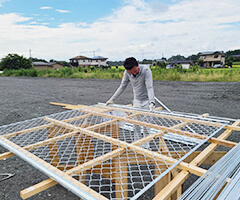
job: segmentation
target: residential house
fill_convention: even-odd
[[[201,67],[210,68],[214,67],[214,65],[219,65],[224,66],[225,64],[225,55],[223,51],[215,51],[213,52],[201,52],[200,55],[199,60],[202,60],[203,62]]]
[[[108,66],[107,61],[108,58],[107,58],[100,56],[96,56],[92,58],[87,57],[83,56],[80,55],[70,59],[70,63],[72,67],[76,67],[80,66],[82,67],[93,66],[97,67],[104,66]]]
[[[174,68],[176,67],[174,66],[180,65],[178,66],[182,66],[183,69],[190,69],[193,64],[193,61],[191,60],[185,60],[183,61],[170,61],[168,65],[170,65]],[[171,68],[170,66],[169,68]]]
[[[54,70],[58,70],[63,68],[63,65],[60,64],[55,62],[41,62],[35,61],[37,62],[33,62],[33,67],[38,70],[49,70],[47,69]]]

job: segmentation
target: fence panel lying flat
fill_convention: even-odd
[[[159,111],[151,112],[147,110],[137,109],[122,105],[105,106],[100,104],[81,108],[21,122],[0,127],[0,144],[11,152],[5,153],[4,157],[10,157],[12,153],[18,156],[47,175],[51,178],[44,184],[44,189],[51,187],[58,183],[67,188],[82,199],[144,199],[144,195],[150,188],[155,187],[155,193],[152,194],[152,198],[156,195],[161,188],[158,183],[170,173],[177,173],[181,170],[186,170],[193,174],[200,176],[204,174],[206,170],[183,161],[212,137],[222,132],[225,126],[230,125],[229,121],[219,119],[188,114],[174,113],[170,113]],[[21,193],[22,198],[27,198],[43,190],[36,187]]]

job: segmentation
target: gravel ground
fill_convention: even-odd
[[[106,102],[114,92],[120,83],[120,80],[102,80],[41,78],[4,77],[0,77],[0,125],[4,125],[63,111],[66,111],[59,106],[54,106],[49,104],[49,102],[58,102],[72,104],[79,104],[92,105],[101,102]],[[154,86],[155,96],[161,100],[168,108],[174,111],[201,114],[206,112],[214,116],[240,119],[240,82],[227,83],[225,82],[174,82],[154,81]],[[9,200],[16,200],[21,199],[19,195],[20,191],[47,178],[46,176],[15,156],[4,160],[0,161],[0,173],[8,172],[17,174],[15,176],[7,180],[0,182],[0,199]],[[61,200],[73,200],[80,199],[59,185],[58,185],[28,199],[44,200],[48,199]],[[124,93],[115,103],[123,104],[127,104],[131,103],[132,97],[132,91],[130,85]],[[0,147],[0,153],[6,152],[6,149]]]

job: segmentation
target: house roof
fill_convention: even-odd
[[[194,61],[190,60],[185,60],[183,61],[170,61],[169,64],[184,64],[191,63]]]
[[[222,51],[210,51],[206,52],[200,52],[200,55],[206,55],[219,54],[224,54],[224,52]]]
[[[34,64],[32,65],[37,66],[51,66],[57,63],[55,62],[46,62],[48,63],[45,62],[37,61],[32,63]]]
[[[77,56],[73,58],[69,59],[72,60],[78,60],[87,59],[91,59],[91,58],[79,55],[80,56]]]
[[[81,60],[85,59],[94,60],[104,60],[109,59],[101,56],[96,56],[91,58],[83,56],[79,55],[81,56],[76,56],[76,57],[69,59],[72,60]]]
[[[109,59],[101,56],[96,56],[90,59],[97,60],[104,60]]]

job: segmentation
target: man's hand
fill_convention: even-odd
[[[151,102],[149,106],[150,111],[154,111],[155,109],[155,103]]]
[[[113,104],[113,100],[109,100],[106,102],[106,106],[111,105],[109,104]]]

